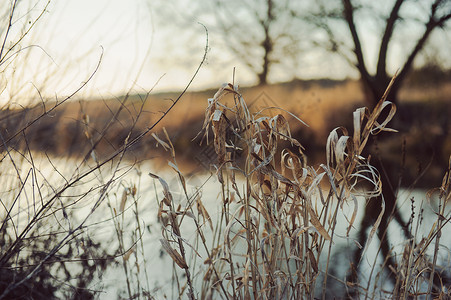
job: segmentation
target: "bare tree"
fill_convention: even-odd
[[[299,56],[301,39],[300,28],[302,28],[298,19],[292,17],[294,12],[300,9],[300,4],[292,1],[276,1],[272,0],[258,1],[232,1],[216,0],[216,8],[214,10],[219,29],[226,40],[226,44],[233,54],[251,69],[257,75],[259,84],[263,85],[268,82],[268,78],[273,65],[280,64],[286,67],[296,65]],[[288,72],[293,72],[289,68]]]
[[[396,103],[399,90],[409,72],[412,68],[415,59],[427,43],[433,32],[448,25],[451,15],[451,0],[437,0],[416,2],[403,0],[384,1],[380,2],[341,0],[342,1],[316,3],[313,14],[307,17],[310,24],[314,24],[327,39],[323,42],[330,50],[338,53],[351,63],[359,72],[369,106],[373,106],[379,101],[388,85],[393,74],[388,71],[387,63],[398,34],[408,35],[411,40],[401,45],[405,59],[402,63],[400,63],[396,81],[392,88],[388,99]],[[369,24],[377,24],[380,29],[379,45],[374,70],[370,69],[371,59],[365,49],[365,37],[373,33],[368,31]],[[420,33],[415,35],[412,30]]]
[[[213,46],[215,38],[222,40],[220,44],[222,55],[227,51],[231,54],[234,59],[246,66],[255,75],[259,85],[267,84],[270,80],[272,74],[279,71],[289,76],[294,76],[296,72],[304,39],[301,38],[305,35],[301,32],[303,20],[296,18],[295,12],[302,10],[303,2],[284,0],[256,0],[246,1],[234,0],[194,1],[188,2],[180,0],[169,5],[165,2],[157,8],[162,19],[162,25],[168,27],[168,18],[180,28],[192,28],[195,21],[205,24],[211,34]],[[189,45],[193,43],[194,38],[190,37]],[[182,34],[179,30],[178,40]]]
[[[397,77],[388,94],[387,100],[397,103],[400,88],[405,81],[406,76],[413,67],[414,60],[425,47],[433,32],[446,27],[451,17],[451,0],[409,1],[401,0],[367,1],[338,0],[330,1],[315,2],[308,14],[304,16],[307,21],[317,32],[315,36],[315,45],[323,47],[327,50],[338,54],[350,63],[359,73],[368,106],[374,107],[382,97],[395,71],[389,69],[394,63],[389,59],[397,54],[395,50],[397,45],[402,62],[396,62],[398,68]],[[402,218],[397,205],[397,190],[400,184],[400,169],[396,165],[383,163],[379,152],[373,154],[372,164],[381,173],[382,195],[369,200],[366,205],[364,214],[357,239],[362,244],[366,242],[368,235],[368,230],[376,221],[381,210],[381,203],[385,203],[385,212],[382,216],[377,234],[380,241],[380,250],[385,262],[386,267],[395,267],[396,263],[391,253],[390,246],[387,235],[387,230],[391,221],[395,220],[401,227],[405,236],[410,238],[407,224]],[[361,249],[357,249],[353,256],[348,282],[357,282],[359,262],[363,253]],[[396,275],[387,268],[391,279],[395,281]],[[357,288],[351,292],[352,296],[356,296]]]

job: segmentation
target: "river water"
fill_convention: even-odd
[[[128,285],[132,295],[141,290],[146,290],[157,299],[167,298],[172,299],[176,297],[172,270],[173,262],[160,243],[162,228],[157,216],[159,204],[163,197],[163,190],[159,180],[151,177],[149,173],[156,174],[166,181],[168,185],[175,202],[186,203],[186,197],[176,171],[170,170],[156,170],[151,162],[136,164],[128,162],[106,164],[103,168],[77,180],[78,176],[95,167],[97,163],[79,164],[74,160],[65,158],[50,158],[39,153],[32,156],[5,156],[1,163],[2,182],[0,194],[3,204],[11,203],[11,199],[19,199],[13,207],[12,215],[21,222],[16,222],[17,229],[24,226],[43,201],[69,183],[76,181],[61,194],[55,207],[63,208],[68,217],[64,217],[63,209],[55,210],[55,216],[59,216],[59,226],[71,228],[84,221],[83,233],[98,241],[112,253],[123,252],[124,256],[115,259],[116,263],[92,282],[91,289],[102,291],[99,295],[99,299],[115,299],[119,295],[128,298]],[[438,209],[435,199],[428,201],[424,190],[400,190],[399,195],[399,208],[405,222],[414,213],[415,217],[421,216],[421,224],[414,220],[417,241],[428,234],[437,218],[435,213]],[[200,193],[202,201],[210,215],[214,224],[221,214],[221,206],[220,202],[221,186],[214,174],[204,172],[185,177],[189,197]],[[350,237],[346,238],[347,221],[342,217],[338,222],[332,253],[335,264],[341,264],[342,271],[347,269],[349,265],[349,249],[356,247],[354,241],[356,229],[352,230]],[[372,241],[361,264],[362,282],[371,275],[372,265],[381,265],[382,259],[375,257],[379,244],[376,236]],[[405,244],[399,226],[393,225],[389,230],[390,245],[398,256],[402,254]],[[193,275],[196,279],[195,285],[200,287],[202,274],[195,271],[203,271],[202,262],[206,259],[205,252],[198,250],[200,258],[195,255],[190,256],[188,264],[197,266]],[[449,268],[449,253],[445,246],[451,245],[451,235],[445,234],[441,238],[442,249],[439,253],[439,261]],[[196,232],[193,222],[191,226],[185,224],[182,229],[184,237],[188,243],[195,244]],[[363,216],[364,199],[358,199],[358,212],[355,224],[359,224]],[[351,215],[354,208],[353,204],[343,204],[344,215]],[[44,229],[49,230],[58,227],[49,220]],[[319,261],[320,269],[324,267],[324,261]],[[449,224],[444,228],[444,232],[449,231]],[[339,279],[344,280],[344,271],[341,275]],[[434,250],[432,244],[428,250]],[[182,276],[181,285],[185,284]]]
[[[179,198],[181,203],[186,203],[185,196],[176,172],[172,171],[155,171],[150,163],[139,165],[139,172],[131,171],[125,178],[129,183],[140,182],[138,195],[144,211],[139,215],[149,228],[143,238],[146,260],[147,280],[141,269],[140,273],[141,283],[148,281],[151,290],[158,300],[164,297],[174,299],[177,293],[171,294],[173,283],[171,268],[173,264],[169,256],[163,251],[159,240],[161,236],[161,224],[157,222],[156,213],[158,209],[156,197],[161,200],[163,196],[163,192],[158,180],[147,176],[149,172],[156,173],[167,182],[175,199]],[[437,218],[435,212],[439,211],[435,200],[427,201],[426,190],[408,190],[404,189],[399,192],[399,208],[404,221],[408,220],[413,214],[413,231],[416,235],[416,240],[420,241],[422,237],[427,237]],[[365,199],[358,198],[358,213],[356,218],[355,227],[347,239],[346,234],[348,222],[344,216],[348,216],[348,220],[354,209],[354,203],[344,204],[343,209],[344,214],[338,219],[336,233],[332,250],[332,259],[339,276],[341,280],[345,280],[344,273],[349,267],[352,250],[356,248],[355,240],[359,225],[363,217]],[[214,224],[221,214],[221,186],[214,174],[193,175],[185,179],[190,196],[201,191],[202,201],[210,215]],[[372,283],[379,267],[383,262],[381,256],[377,256],[379,242],[375,234],[360,265],[360,282],[367,282],[371,277]],[[389,229],[388,235],[391,247],[399,261],[407,243],[398,224],[393,224]],[[102,284],[110,284],[114,287],[100,298],[107,299],[117,294],[120,288],[114,284],[119,276],[124,279],[124,273],[118,268],[103,279]],[[451,235],[444,234],[441,239],[442,246],[439,257],[441,264],[449,267],[448,247],[451,243]],[[186,222],[182,229],[184,238],[194,245],[196,238],[195,227],[193,223]],[[196,260],[199,264],[198,271],[203,270],[202,263],[206,257]],[[432,257],[434,245],[430,245],[426,253]],[[194,274],[198,276],[197,287],[202,283],[202,274]],[[325,268],[325,260],[319,262],[320,267]],[[343,285],[337,285],[337,291],[343,291]],[[388,282],[383,288],[390,290],[391,286]],[[444,229],[444,233],[451,228],[449,224]],[[203,251],[197,250],[202,255],[206,255]],[[244,189],[244,181],[239,188]],[[377,268],[371,273],[374,264]],[[141,260],[138,264],[143,265]],[[192,264],[196,262],[189,260]],[[208,234],[209,230],[205,230]]]

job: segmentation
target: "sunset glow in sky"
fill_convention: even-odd
[[[160,11],[153,1],[89,0],[66,0],[51,2],[43,16],[31,33],[22,43],[22,47],[33,46],[19,52],[12,61],[13,71],[9,70],[3,73],[2,88],[6,85],[6,92],[1,95],[2,99],[11,95],[27,95],[35,98],[39,92],[44,97],[60,97],[70,94],[89,78],[102,56],[99,69],[87,86],[77,95],[81,97],[98,97],[107,98],[126,93],[130,88],[134,94],[148,91],[156,84],[155,91],[180,90],[189,82],[203,56],[206,37],[204,28],[196,22],[204,20],[193,20],[191,28],[186,28],[190,33],[191,43],[183,30],[174,30],[171,18],[166,21],[157,21]],[[255,84],[255,75],[226,51],[221,36],[213,32],[209,32],[209,50],[206,63],[192,84],[193,90],[219,86],[224,82],[232,80],[233,67],[236,67],[236,79],[242,85]],[[304,54],[304,68],[294,75],[303,78],[333,77],[338,78],[357,77],[357,73],[348,66],[332,59],[326,60],[314,51]],[[25,0],[17,12],[20,17],[17,21],[17,28],[35,18],[46,4],[46,1],[38,1],[36,6],[30,6]],[[277,69],[273,75],[273,81],[290,80],[293,76]],[[374,36],[368,33],[365,43],[375,43]],[[11,36],[21,33],[12,31]],[[175,11],[173,18],[179,17]],[[375,50],[367,46],[370,52]]]

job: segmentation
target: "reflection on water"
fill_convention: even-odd
[[[149,230],[143,238],[145,247],[150,286],[152,287],[157,299],[164,295],[170,298],[175,297],[171,293],[173,286],[173,280],[171,268],[173,264],[171,258],[162,249],[159,240],[161,236],[161,224],[156,222],[156,214],[158,207],[155,197],[161,200],[164,194],[158,182],[147,175],[148,171],[154,173],[151,164],[143,164],[139,166],[140,173],[132,172],[123,179],[131,183],[140,182],[139,202],[141,207],[146,208],[145,213],[141,213],[141,221],[145,223]],[[354,209],[354,203],[343,203],[343,214],[338,220],[331,254],[332,260],[330,275],[343,282],[345,281],[345,274],[349,267],[353,251],[358,245],[356,236],[358,227],[363,216],[365,199],[359,198],[357,217],[349,236],[346,235],[350,218]],[[437,217],[438,208],[433,198],[431,202],[426,200],[426,190],[400,190],[399,195],[399,208],[402,216],[405,221],[414,216],[412,227],[416,239],[419,243],[422,237],[427,237]],[[221,185],[213,174],[201,174],[187,178],[187,189],[193,199],[195,194],[200,193],[203,202],[212,218],[214,224],[221,215]],[[360,282],[374,281],[379,269],[383,262],[381,255],[377,255],[379,248],[379,242],[375,234],[361,263],[360,269],[362,273],[360,277]],[[399,260],[407,243],[404,238],[401,228],[396,224],[391,224],[388,234],[390,246]],[[186,198],[176,172],[167,171],[157,174],[167,181],[173,196],[186,204]],[[202,257],[191,256],[190,265],[196,262],[198,266],[194,270],[198,272],[193,275],[197,280],[198,288],[202,282],[202,276],[206,266],[201,263],[207,258],[206,253],[199,249],[197,251]],[[441,249],[439,257],[440,265],[449,266],[448,249],[442,245],[451,245],[450,235],[444,235],[441,240]],[[198,237],[193,222],[192,227],[188,226],[189,222],[184,222],[182,234],[186,241],[195,245]],[[118,269],[106,275],[103,283],[114,282],[119,277],[125,275]],[[108,290],[105,299],[110,295],[115,295],[121,287],[115,286]],[[320,268],[325,268],[327,255],[323,255],[324,261],[319,262]],[[426,254],[432,258],[434,247],[430,246]],[[337,283],[337,290],[342,291],[343,283]],[[385,279],[386,288],[390,290],[390,283]],[[243,183],[239,190],[244,190],[245,183]]]
[[[5,158],[2,162],[1,174],[2,182],[0,194],[3,203],[8,207],[8,199],[19,199],[10,214],[17,219],[22,218],[22,222],[16,222],[16,230],[20,231],[36,210],[63,187],[75,182],[58,197],[56,214],[63,214],[62,207],[70,217],[55,218],[61,221],[56,225],[50,218],[45,231],[57,227],[72,228],[89,216],[83,231],[94,240],[101,241],[111,254],[126,254],[116,259],[117,265],[112,266],[99,278],[95,279],[90,288],[103,291],[100,295],[101,299],[115,298],[119,294],[124,294],[127,289],[126,278],[132,286],[140,286],[159,299],[165,295],[170,299],[178,296],[173,289],[172,259],[162,249],[160,242],[162,226],[158,221],[157,213],[163,196],[163,191],[158,180],[151,178],[147,173],[156,173],[166,181],[175,200],[185,205],[199,195],[215,225],[221,214],[221,186],[215,176],[207,173],[194,175],[186,178],[188,201],[176,172],[172,171],[156,171],[150,161],[136,165],[124,162],[119,168],[113,163],[84,177],[85,172],[95,167],[95,163],[80,165],[69,159],[48,158],[42,154],[31,157],[16,157],[12,159]],[[427,202],[425,190],[400,190],[398,204],[403,218],[406,222],[411,216],[415,217],[411,227],[418,243],[422,237],[427,237],[437,218],[436,213],[438,209],[435,199]],[[352,259],[352,252],[356,247],[356,227],[347,237],[348,221],[353,212],[355,203],[343,203],[343,214],[338,221],[331,254],[333,265],[329,273],[339,281],[344,281],[346,272]],[[376,236],[361,263],[361,282],[367,282],[374,279],[377,270],[372,270],[374,266],[379,267],[383,263],[381,256],[377,256],[379,244]],[[402,255],[406,242],[398,225],[391,224],[388,234],[390,245],[398,259]],[[192,253],[187,264],[196,265],[192,273],[198,288],[202,282],[202,275],[206,267],[203,262],[207,257],[205,251],[198,249],[197,254]],[[182,235],[186,242],[196,246],[198,236],[193,222],[183,222]],[[451,235],[445,233],[441,238],[441,245],[438,260],[441,264],[449,267],[448,249],[442,245],[451,245]],[[358,211],[355,228],[363,217],[365,199],[357,200]],[[125,273],[122,262],[125,258],[129,264]],[[432,257],[434,246],[430,246],[426,254]],[[319,268],[324,270],[326,261],[319,261]],[[242,182],[238,189],[244,189],[244,182]],[[205,232],[213,232],[206,227]]]

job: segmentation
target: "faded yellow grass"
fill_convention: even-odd
[[[431,85],[422,87],[414,86],[407,86],[403,87],[400,91],[399,97],[400,103],[405,102],[411,102],[434,101],[450,101],[451,93],[451,82],[447,82],[445,83],[441,83],[438,85]]]
[[[74,100],[66,102],[53,111],[51,116],[44,118],[31,134],[30,146],[40,151],[50,151],[56,155],[72,155],[78,153],[85,153],[85,149],[81,149],[87,136],[93,137],[94,141],[101,137],[102,141],[96,147],[98,155],[107,154],[121,146],[126,138],[130,128],[134,126],[133,135],[143,131],[156,122],[180,94],[174,93],[152,93],[146,97],[134,95],[127,98],[122,97],[102,100]],[[279,109],[265,112],[274,115],[282,113],[291,125],[293,133],[309,136],[306,142],[311,144],[326,140],[329,131],[335,127],[342,125],[348,115],[356,108],[365,104],[360,82],[355,80],[336,82],[324,80],[316,81],[296,81],[257,87],[240,88],[252,114],[266,107],[278,107],[293,114],[309,125],[308,129],[287,113]],[[191,141],[200,129],[206,106],[215,91],[187,92],[173,109],[152,131],[162,137],[162,128],[166,128],[177,150],[192,150],[193,145]],[[415,87],[407,86],[402,89],[400,95],[400,103],[432,103],[436,112],[451,96],[451,83],[444,83],[439,85],[427,87]],[[155,151],[156,140],[149,136],[139,144],[134,153],[142,159],[146,159],[162,155]],[[20,123],[32,119],[34,115],[44,112],[42,105],[38,105],[31,114],[26,111],[17,111],[17,119],[4,123],[9,128],[21,128]],[[434,124],[436,131],[443,130],[440,124]],[[12,111],[3,111],[4,114],[13,115]],[[52,105],[49,101],[47,108]]]
[[[299,84],[277,84],[258,87],[242,88],[242,93],[248,104],[251,110],[255,112],[264,107],[278,107],[289,111],[300,118],[307,123],[312,130],[317,133],[324,132],[326,124],[325,112],[334,110],[344,106],[355,106],[363,103],[363,94],[361,91],[359,82],[355,81],[345,81],[347,82],[337,84],[331,87],[325,87],[315,82],[309,87]],[[205,109],[209,97],[211,97],[211,92],[190,92],[185,94],[182,100],[171,112],[168,117],[159,124],[159,130],[163,127],[176,130],[190,125],[199,126],[197,122],[204,117]],[[149,100],[144,109],[150,112],[154,118],[158,115],[158,111],[162,109],[171,102],[167,96],[176,97],[175,93],[172,95],[151,95]],[[282,112],[278,109],[277,113]]]
[[[307,85],[294,83],[275,84],[257,87],[241,88],[243,96],[253,111],[266,107],[277,107],[282,108],[294,114],[307,123],[312,131],[325,137],[330,128],[326,128],[328,124],[328,113],[341,110],[348,107],[350,112],[355,107],[365,105],[364,96],[360,82],[356,80],[348,80],[328,86],[315,82]],[[212,93],[206,92],[190,92],[185,94],[182,100],[166,119],[160,124],[160,128],[179,128],[184,125],[195,123],[203,118],[205,105]],[[451,83],[446,83],[438,86],[422,87],[413,87],[407,86],[401,89],[399,96],[400,103],[409,102],[434,101],[448,101],[451,94]],[[156,116],[159,110],[170,104],[169,96],[175,99],[177,92],[167,95],[151,95],[145,109]]]
[[[308,85],[292,83],[267,85],[259,87],[242,88],[242,93],[248,103],[251,110],[266,107],[276,106],[291,112],[306,122],[315,133],[323,135],[328,133],[326,112],[340,111],[344,107],[354,108],[364,104],[364,95],[359,81],[353,80],[348,80],[328,86],[323,86],[315,82]],[[171,129],[178,129],[195,124],[204,117],[204,108],[212,91],[203,91],[201,92],[187,92],[179,103],[159,125],[157,131],[164,127]],[[70,102],[61,109],[63,115],[62,122],[71,122],[79,117],[81,108],[92,120],[103,120],[110,115],[109,110],[116,111],[121,104],[122,97],[115,99],[82,101],[82,105],[77,101]],[[404,87],[400,92],[399,99],[400,103],[418,101],[447,101],[451,92],[451,83],[446,83],[439,86],[420,88]],[[178,96],[178,92],[158,94],[150,94],[144,108],[143,116],[138,123],[138,127],[145,127],[161,116],[161,112],[171,104],[173,100]],[[123,111],[122,115],[131,118],[138,113],[140,102],[139,98],[135,96],[125,104],[128,109]],[[199,129],[193,128],[193,135]]]

